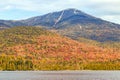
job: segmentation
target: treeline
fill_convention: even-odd
[[[13,56],[11,55],[7,56],[9,55],[4,55],[4,54],[0,56],[0,70],[14,71],[15,70],[120,70],[120,60],[113,61],[103,62],[86,62],[88,61],[84,62],[80,62],[80,61],[76,59],[68,61],[61,59],[63,58],[56,59],[58,58],[49,59],[51,58],[43,58],[39,60],[33,59],[32,60],[25,58],[18,56],[20,57]]]
[[[33,70],[33,62],[31,60],[27,60],[21,57],[9,56],[7,56],[3,55],[5,56],[0,56],[0,70],[13,70],[11,71],[18,70]]]

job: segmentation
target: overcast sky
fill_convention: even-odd
[[[92,15],[103,19],[106,20],[113,22],[118,23],[120,24],[120,0],[0,0],[0,19],[11,20],[11,19],[15,20],[24,19],[35,16],[39,16],[50,12],[57,11],[69,8],[75,8]]]

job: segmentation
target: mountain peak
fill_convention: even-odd
[[[73,11],[77,10],[80,11],[80,10],[73,8],[67,8],[69,9],[64,9],[64,11]]]
[[[69,8],[67,9],[61,11],[63,11],[76,14],[83,13],[85,13],[80,10],[73,8]]]

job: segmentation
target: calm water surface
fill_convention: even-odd
[[[120,80],[120,71],[0,71],[0,80]]]

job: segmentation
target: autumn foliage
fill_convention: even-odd
[[[55,33],[47,31],[38,27],[16,27],[14,28],[13,28],[1,31],[0,34],[0,70],[83,70],[87,69],[98,70],[120,70],[120,50],[118,49],[116,50],[110,47],[110,48],[101,47],[93,45],[83,42],[79,42],[63,36],[61,36]]]

